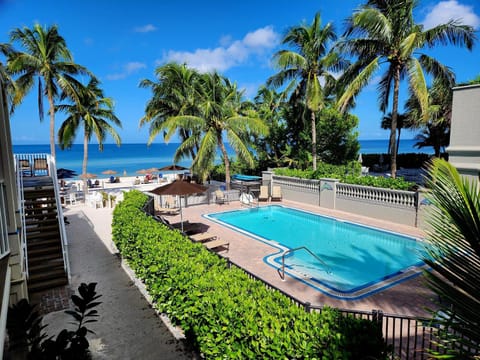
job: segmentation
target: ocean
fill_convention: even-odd
[[[178,144],[165,144],[161,143],[148,146],[145,144],[123,144],[119,147],[114,144],[105,144],[102,152],[99,151],[97,144],[90,144],[89,147],[87,171],[101,176],[102,172],[106,170],[115,170],[119,176],[125,173],[129,176],[135,176],[139,170],[155,167],[159,168],[173,164],[173,156]],[[83,151],[83,144],[74,144],[71,149],[65,150],[61,150],[57,148],[56,159],[57,168],[64,168],[73,170],[80,174],[82,173]],[[379,153],[386,153],[388,148],[388,140],[359,140],[362,154]],[[49,153],[50,149],[48,144],[43,145],[13,145],[13,149],[14,153]],[[419,150],[414,148],[415,140],[401,140],[400,145],[399,153],[416,153],[420,152],[433,153],[429,148]],[[177,164],[186,167],[190,167],[192,161],[186,160]],[[222,161],[219,155],[218,162]],[[233,154],[232,150],[230,149],[229,153]]]

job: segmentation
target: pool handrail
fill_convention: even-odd
[[[311,250],[304,246],[300,246],[300,247],[289,249],[283,252],[282,257],[282,271],[280,276],[283,281],[285,278],[285,257],[287,254],[295,252],[295,251],[304,249],[316,259],[326,268],[327,272],[327,273],[331,273],[330,267],[317,255],[311,251]]]

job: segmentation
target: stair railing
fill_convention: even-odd
[[[48,172],[52,179],[55,195],[57,210],[57,215],[58,221],[60,228],[60,234],[64,264],[64,268],[69,282],[69,284],[71,279],[69,258],[68,255],[68,241],[66,233],[65,223],[63,213],[62,204],[60,196],[60,192],[55,160],[52,156],[48,155],[47,154]]]
[[[286,255],[294,252],[298,250],[302,250],[302,249],[306,251],[322,264],[326,269],[327,273],[331,273],[330,267],[317,255],[310,250],[306,247],[304,246],[286,250],[282,255],[282,267],[280,276],[282,280],[285,280],[285,259]]]
[[[20,262],[22,265],[22,272],[28,280],[29,275],[28,262],[28,257],[26,237],[26,221],[25,210],[24,187],[23,183],[24,169],[20,165],[20,161],[23,157],[15,154],[15,169],[16,173],[17,193],[17,198],[19,203],[19,207],[18,211],[20,215],[21,226],[20,233],[21,248],[20,253]]]

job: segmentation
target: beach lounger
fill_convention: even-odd
[[[274,201],[280,201],[282,200],[282,196],[281,187],[279,186],[274,186],[272,187],[272,191],[271,200]]]
[[[261,186],[260,187],[260,192],[258,197],[258,201],[267,201],[269,200],[268,187],[268,186],[263,185]]]
[[[227,203],[227,199],[224,192],[220,190],[216,190],[215,193],[215,197],[217,205],[218,204],[223,204]]]
[[[205,242],[205,243],[202,244],[208,249],[211,250],[216,249],[221,247],[226,249],[227,253],[229,250],[229,242],[226,241],[221,239],[216,239],[214,240]]]
[[[191,223],[188,221],[184,221],[183,223],[183,232],[186,234],[191,233],[197,233],[202,231],[203,224],[199,223]],[[171,229],[174,230],[180,230],[182,226],[182,224],[180,223],[171,223],[160,215],[161,214],[155,214],[154,219],[165,225]]]
[[[189,236],[192,241],[195,242],[204,242],[210,240],[214,240],[218,237],[217,236],[211,233],[207,232],[204,232],[195,234]]]
[[[180,209],[178,208],[171,208],[155,207],[156,216],[158,212],[158,215],[177,215],[180,213]]]

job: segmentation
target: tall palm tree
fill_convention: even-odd
[[[15,81],[12,79],[10,74],[5,66],[5,64],[0,61],[0,79],[4,84],[6,90],[6,94],[8,98],[10,106],[10,113],[13,113],[16,105],[20,102],[19,93]],[[10,44],[0,43],[0,53],[4,55],[7,59],[12,54],[14,50]]]
[[[289,82],[286,88],[287,92],[292,91],[292,95],[299,97],[304,97],[306,107],[310,113],[310,117],[312,149],[312,164],[314,171],[317,166],[317,146],[316,123],[316,113],[323,108],[326,96],[326,90],[322,85],[323,80],[326,86],[333,85],[335,81],[332,72],[341,70],[345,64],[340,56],[335,52],[329,50],[329,45],[337,39],[333,26],[330,22],[323,27],[320,16],[317,12],[311,25],[304,24],[290,28],[283,39],[282,43],[292,46],[294,50],[281,50],[274,54],[274,61],[280,71],[266,81],[268,86],[279,87]]]
[[[392,177],[396,177],[396,133],[398,117],[400,83],[403,78],[408,78],[410,92],[418,99],[423,116],[427,116],[427,89],[425,72],[430,73],[439,78],[446,79],[451,75],[450,71],[435,59],[425,54],[416,53],[421,49],[448,44],[463,46],[470,50],[474,44],[475,36],[473,28],[453,20],[424,31],[423,26],[415,23],[413,13],[417,4],[417,0],[368,0],[365,5],[355,12],[348,20],[348,26],[343,40],[339,42],[339,50],[358,59],[346,71],[343,76],[344,91],[338,102],[339,107],[344,111],[350,102],[381,68],[386,67],[378,86],[380,110],[385,113],[389,105],[390,98],[393,98],[391,114],[390,143],[391,171]]]
[[[82,167],[82,174],[87,174],[88,152],[88,145],[94,135],[97,139],[100,151],[103,151],[103,144],[106,138],[107,134],[111,135],[117,145],[120,145],[121,139],[112,124],[121,128],[121,122],[114,113],[113,108],[113,102],[111,98],[104,97],[103,91],[100,89],[98,79],[92,78],[86,86],[78,89],[79,103],[57,105],[56,110],[62,111],[69,114],[61,125],[58,132],[58,140],[61,149],[67,148],[71,147],[76,137],[78,131],[83,127],[83,135],[84,155]],[[84,178],[84,191],[87,192],[86,181]]]
[[[199,77],[199,73],[195,70],[186,66],[185,64],[170,63],[156,68],[155,73],[158,80],[157,82],[145,79],[140,82],[140,87],[145,88],[150,88],[152,91],[152,97],[147,103],[145,110],[145,114],[140,121],[140,127],[150,123],[148,145],[150,145],[161,131],[163,122],[169,117],[183,115],[192,115],[196,113],[196,100],[198,96],[197,85]],[[198,150],[198,144],[200,132],[199,129],[185,128],[178,128],[178,134],[182,142],[188,141],[193,143],[183,155],[190,156],[193,160]]]
[[[430,166],[430,178],[427,183],[430,191],[427,195],[432,205],[428,207],[427,220],[430,227],[427,236],[429,245],[423,260],[434,270],[425,272],[429,286],[437,293],[442,300],[439,305],[439,310],[434,313],[434,322],[437,326],[443,324],[445,331],[439,330],[437,334],[440,347],[456,359],[474,359],[468,349],[475,349],[479,352],[480,336],[480,299],[479,295],[480,283],[480,196],[478,180],[462,178],[454,167],[446,161],[436,158]]]
[[[199,94],[196,101],[198,114],[188,114],[169,117],[162,124],[161,130],[167,131],[164,138],[168,141],[178,128],[201,129],[201,137],[198,151],[192,163],[192,170],[204,178],[214,164],[217,148],[221,152],[225,168],[225,177],[227,189],[230,189],[230,162],[224,140],[225,135],[229,144],[240,159],[250,166],[254,165],[254,159],[249,149],[252,135],[268,134],[268,128],[255,112],[250,107],[250,103],[242,102],[242,94],[237,88],[236,84],[232,84],[229,80],[217,73],[200,75],[199,84]],[[175,161],[180,160],[184,152],[193,145],[187,138],[179,147],[175,154]]]
[[[414,138],[418,141],[414,146],[419,148],[426,147],[433,147],[435,156],[439,157],[442,150],[449,144],[452,109],[453,87],[455,85],[453,81],[445,83],[439,79],[434,79],[432,87],[428,89],[428,100],[427,117],[426,121],[422,121],[421,110],[417,100],[413,96],[408,99],[406,104],[407,116],[415,123],[415,127],[420,128],[422,132]]]
[[[18,76],[16,83],[22,99],[38,80],[38,102],[40,121],[44,119],[43,97],[46,96],[49,104],[50,126],[50,143],[51,155],[55,158],[55,100],[61,97],[69,97],[76,101],[80,100],[75,90],[80,84],[73,76],[80,74],[89,74],[85,68],[75,63],[63,37],[59,34],[57,26],[43,27],[36,23],[32,29],[27,27],[14,29],[10,34],[10,39],[12,43],[18,42],[25,51],[15,51],[10,54],[7,64],[9,72]]]
[[[257,113],[265,122],[270,130],[268,136],[261,136],[254,139],[257,155],[259,160],[264,162],[263,167],[279,167],[284,165],[288,144],[288,131],[286,122],[282,117],[285,104],[285,93],[278,93],[274,90],[261,85],[254,99]]]
[[[416,123],[406,114],[397,114],[397,131],[396,150],[398,156],[398,150],[400,145],[401,129],[410,129],[416,127]],[[383,117],[381,124],[381,129],[387,130],[391,128],[392,116],[393,114],[389,113]],[[388,153],[390,153],[390,142],[389,144]]]

